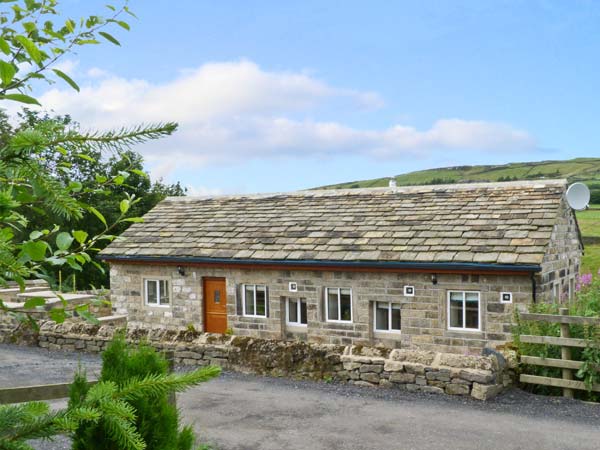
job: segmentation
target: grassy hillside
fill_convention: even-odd
[[[590,210],[578,212],[577,216],[585,244],[585,253],[582,265],[582,273],[597,273],[600,266],[600,158],[578,158],[564,161],[547,161],[524,163],[512,163],[504,165],[497,165],[463,166],[434,169],[412,172],[395,176],[398,186],[406,185],[445,184],[464,182],[499,181],[551,178],[566,178],[571,182],[580,181],[585,182],[592,192],[592,201],[595,205]],[[349,182],[322,187],[331,189],[344,188],[375,187],[388,186],[389,177],[375,179]]]
[[[499,165],[461,166],[424,170],[394,176],[398,185],[416,185],[490,181],[503,181],[548,178],[567,178],[570,182],[581,181],[585,182],[592,191],[593,196],[592,203],[600,203],[600,158],[578,158],[573,160],[530,162]],[[388,186],[389,177],[349,182],[321,187],[334,189],[341,188],[380,187]]]
[[[600,205],[592,205],[589,210],[577,212],[578,221],[583,238],[585,247],[585,252],[582,263],[582,268],[581,273],[591,273],[596,274],[600,268]]]

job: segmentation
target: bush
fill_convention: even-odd
[[[167,391],[161,395],[152,397],[138,396],[126,400],[135,412],[135,427],[148,450],[191,450],[195,440],[191,427],[179,428],[180,417],[176,407],[169,403]],[[166,377],[169,372],[169,365],[166,359],[147,344],[141,344],[134,348],[128,346],[123,337],[118,337],[109,346],[102,356],[103,361],[100,382],[114,383],[119,390],[125,388],[134,380],[140,380],[150,377]],[[102,421],[95,423],[84,423],[78,427],[73,440],[73,450],[98,450],[119,447],[111,435],[110,422]],[[71,388],[69,407],[74,408],[80,406],[87,393],[88,387],[84,374],[78,373]]]

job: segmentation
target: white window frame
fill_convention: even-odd
[[[268,298],[268,293],[267,286],[262,284],[242,284],[242,307],[243,317],[267,318],[268,303],[269,299]],[[251,286],[253,287],[254,307],[255,314],[257,310],[256,299],[256,291],[257,287],[264,287],[265,297],[265,315],[253,314],[246,314],[246,288]]]
[[[392,319],[392,310],[394,305],[399,306],[401,317],[402,313],[401,304],[392,302],[373,301],[373,329],[375,333],[382,333],[401,334],[401,327],[399,330],[391,329]],[[377,329],[377,303],[387,303],[388,307],[388,323],[390,327],[388,330]]]
[[[302,300],[308,306],[306,298],[286,298],[286,324],[290,326],[299,327],[307,327],[307,323],[302,323],[301,322],[301,306]],[[298,322],[293,322],[289,320],[290,300],[293,300],[297,302],[297,316],[300,321]],[[307,321],[308,323],[308,314],[307,315]],[[308,309],[307,312],[308,313]]]
[[[171,307],[172,299],[170,284],[170,280],[165,278],[148,278],[144,280],[143,289],[144,287],[144,300],[146,306],[167,308]],[[148,300],[148,283],[150,282],[156,283],[157,303],[150,303]],[[161,297],[163,297],[160,287],[161,281],[166,282],[167,284],[167,297],[169,301],[166,303],[161,303]]]
[[[479,291],[451,290],[447,292],[447,322],[448,330],[454,331],[471,332],[481,332],[481,292]],[[450,327],[450,299],[452,293],[463,293],[463,298],[462,300],[463,304],[463,327]],[[478,328],[466,328],[466,294],[477,294],[478,312]]]
[[[326,286],[325,291],[325,312],[326,322],[339,323],[353,323],[353,293],[351,288],[343,287],[335,287],[331,288]],[[346,289],[350,291],[350,320],[338,320],[329,318],[329,309],[328,305],[329,299],[329,291],[337,290],[338,304],[338,309],[339,317],[341,317],[341,290]]]

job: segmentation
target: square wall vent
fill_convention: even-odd
[[[404,296],[413,297],[414,297],[415,293],[415,289],[414,286],[404,286]]]
[[[512,293],[508,292],[502,292],[500,295],[500,302],[503,303],[512,303]]]
[[[298,292],[298,286],[296,282],[289,282],[289,292]]]

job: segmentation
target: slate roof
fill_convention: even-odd
[[[134,224],[122,235],[123,239],[114,242],[100,254],[104,259],[147,257],[199,258],[241,260],[314,261],[472,263],[513,264],[540,264],[551,237],[553,227],[559,215],[567,184],[565,180],[544,180],[523,182],[487,183],[337,190],[318,190],[271,194],[204,197],[172,197],[166,199],[145,215],[143,223]]]

